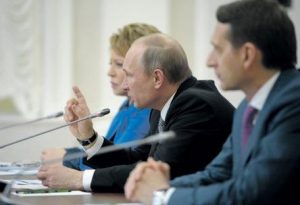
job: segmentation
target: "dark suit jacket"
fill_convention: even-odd
[[[282,72],[272,89],[264,105],[257,118],[255,126],[249,139],[248,149],[243,158],[241,151],[241,128],[242,116],[248,102],[243,101],[235,113],[232,135],[228,139],[219,155],[209,164],[205,171],[186,176],[180,177],[172,181],[172,186],[178,187],[170,199],[169,204],[183,204],[187,205],[192,204],[204,205],[210,204],[214,205],[221,204],[244,204],[255,205],[260,204],[264,205],[271,204],[300,204],[299,198],[300,194],[299,183],[300,185],[300,73],[294,69]]]
[[[171,178],[190,173],[203,169],[213,158],[220,150],[231,130],[231,126],[234,108],[225,98],[220,95],[212,81],[198,81],[193,77],[189,77],[178,89],[170,105],[165,122],[165,131],[172,130],[177,134],[175,139],[159,143],[153,144],[149,153],[149,146],[138,147],[133,150],[123,150],[118,152],[95,156],[84,163],[97,168],[93,177],[91,187],[93,191],[123,191],[123,187],[130,172],[135,166],[137,161],[144,160],[150,155],[155,159],[167,162],[172,168]],[[151,115],[150,124],[150,135],[156,133],[160,114],[158,111],[153,111]],[[105,145],[110,144],[105,140]]]

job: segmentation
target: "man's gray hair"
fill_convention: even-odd
[[[187,57],[183,49],[179,43],[174,39],[165,34],[152,34],[145,37],[142,37],[136,41],[139,42],[144,46],[145,46],[145,50],[141,60],[141,62],[145,69],[145,72],[149,74],[153,72],[156,68],[162,70],[164,74],[170,83],[179,83],[183,81],[192,75],[192,73],[189,67]]]

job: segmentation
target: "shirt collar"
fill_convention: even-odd
[[[261,110],[271,90],[274,85],[280,74],[280,72],[277,72],[259,89],[251,100],[249,104],[253,107],[257,109],[257,110]]]
[[[169,98],[169,99],[165,104],[162,109],[160,115],[163,121],[165,121],[166,117],[167,114],[171,103],[174,97],[176,92]]]

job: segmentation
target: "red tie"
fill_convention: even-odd
[[[253,127],[253,122],[255,115],[256,114],[258,110],[255,108],[249,105],[246,109],[243,116],[242,127],[242,150],[244,151],[246,149],[250,134],[251,134]]]

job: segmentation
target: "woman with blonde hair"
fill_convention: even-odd
[[[122,69],[123,62],[126,54],[132,43],[137,39],[143,36],[155,33],[160,33],[160,31],[155,27],[151,25],[143,23],[132,23],[121,28],[110,37],[110,67],[108,73],[112,89],[115,95],[120,96],[127,96],[127,92],[122,87],[122,83],[125,77],[125,73]],[[128,97],[120,107],[118,112],[113,119],[105,137],[115,144],[131,141],[145,137],[149,130],[149,121],[150,109],[137,109],[130,103]],[[82,163],[82,159],[65,160],[71,154],[84,151],[81,148],[75,147],[74,148],[60,149],[50,149],[42,151],[42,159],[47,160],[55,158],[64,157],[63,164],[68,167],[80,170],[90,169]],[[78,130],[71,128],[72,135],[77,135]],[[83,96],[78,88],[74,87],[74,92],[79,93]],[[88,109],[87,105],[85,104],[86,108]],[[75,99],[77,102],[79,99]],[[71,111],[72,113],[71,107],[69,107]],[[98,134],[95,131],[94,134]]]

